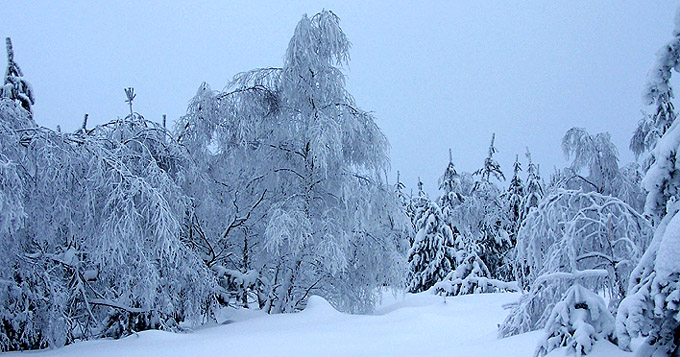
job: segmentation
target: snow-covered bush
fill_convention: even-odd
[[[521,286],[528,288],[528,293],[522,296],[517,304],[512,306],[510,314],[500,328],[500,336],[507,336],[537,329],[544,325],[553,305],[575,282],[593,290],[607,292],[613,309],[625,295],[629,277],[641,254],[647,246],[652,230],[647,220],[621,200],[593,192],[588,192],[560,189],[548,196],[530,213],[519,232],[516,254],[516,270]]]
[[[580,285],[576,284],[569,288],[562,299],[553,308],[545,327],[545,334],[537,349],[535,356],[540,357],[559,347],[567,347],[569,351],[579,356],[588,354],[592,349],[594,342],[604,339],[614,340],[614,318],[608,310],[604,300],[599,296]]]
[[[483,261],[479,258],[475,252],[469,252],[459,262],[454,270],[448,273],[445,278],[434,285],[434,292],[441,295],[452,296],[469,294],[488,293],[507,291],[521,291],[516,282],[506,282],[499,280],[490,278],[490,273]]]

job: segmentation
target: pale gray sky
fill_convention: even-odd
[[[351,65],[347,72],[349,89],[363,109],[373,111],[391,143],[392,171],[400,170],[407,186],[414,187],[417,176],[422,176],[428,191],[435,195],[437,179],[445,168],[451,147],[458,170],[473,171],[482,164],[492,131],[497,133],[498,160],[508,175],[516,152],[522,154],[528,145],[545,175],[566,164],[558,143],[567,129],[576,125],[593,132],[610,131],[624,163],[633,159],[626,145],[643,108],[640,97],[647,71],[658,48],[670,39],[676,2],[668,0],[640,1],[388,1],[199,1],[183,2],[161,1],[3,1],[0,7],[0,35],[13,37],[16,59],[36,93],[35,115],[38,123],[53,128],[59,123],[64,130],[76,130],[87,111],[93,123],[102,123],[125,114],[124,87],[133,86],[137,91],[136,109],[147,118],[159,121],[164,112],[173,120],[182,115],[200,83],[205,80],[215,89],[221,89],[238,72],[265,66],[280,66],[289,39],[300,16],[329,8],[341,17],[341,25],[353,44]]]

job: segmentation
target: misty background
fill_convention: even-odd
[[[420,175],[429,194],[437,195],[437,178],[445,171],[450,147],[458,170],[473,171],[482,166],[492,132],[496,133],[497,158],[508,177],[516,154],[524,161],[525,146],[529,147],[545,178],[557,167],[566,165],[559,141],[570,127],[584,127],[592,133],[609,131],[620,152],[622,165],[634,159],[627,145],[644,108],[640,95],[656,51],[670,38],[676,1],[528,1],[520,3],[508,1],[380,2],[352,1],[218,2],[119,1],[112,3],[82,1],[5,1],[0,8],[0,35],[12,37],[16,60],[36,93],[35,120],[40,125],[72,132],[81,126],[83,114],[89,112],[89,127],[126,115],[124,87],[133,86],[137,94],[134,108],[148,119],[160,122],[164,113],[171,122],[181,116],[203,80],[220,91],[236,73],[259,67],[279,66],[294,28],[301,16],[329,8],[341,18],[341,26],[353,44],[349,68],[345,68],[347,86],[361,108],[372,111],[391,144],[392,183],[398,169],[407,187],[414,187]]]

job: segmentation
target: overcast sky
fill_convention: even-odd
[[[203,80],[221,90],[236,73],[258,67],[281,66],[283,55],[295,26],[304,12],[311,15],[325,8],[335,11],[352,44],[350,67],[345,70],[349,90],[362,108],[373,112],[391,144],[392,180],[397,169],[408,187],[414,187],[418,176],[422,177],[428,191],[435,195],[437,182],[448,161],[448,148],[452,148],[457,169],[471,172],[481,167],[492,132],[497,132],[498,160],[508,176],[516,153],[523,154],[528,145],[545,175],[566,163],[559,144],[564,132],[575,125],[595,133],[609,130],[624,163],[633,160],[627,144],[643,108],[640,95],[649,68],[658,49],[670,38],[677,1],[447,1],[441,2],[409,1],[186,1],[182,2],[156,1],[29,1],[3,1],[0,13],[0,35],[13,38],[16,60],[36,93],[35,118],[39,124],[54,128],[59,123],[63,130],[76,130],[87,112],[93,125],[126,115],[123,87],[134,86],[137,92],[136,109],[147,118],[159,121],[163,113],[173,120],[185,113],[187,104]]]

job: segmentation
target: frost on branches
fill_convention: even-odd
[[[592,135],[582,128],[570,128],[562,139],[562,146],[565,156],[572,161],[570,166],[561,172],[561,181],[555,186],[566,189],[580,189],[586,192],[593,191],[605,195],[617,197],[633,207],[639,206],[640,190],[634,176],[628,176],[624,175],[618,164],[618,151],[612,142],[610,134],[605,132]],[[583,171],[587,171],[587,176],[584,176]]]
[[[135,114],[98,127],[73,134],[62,134],[34,125],[29,115],[13,101],[2,99],[0,105],[3,151],[3,168],[8,174],[2,184],[3,220],[9,223],[2,230],[2,265],[10,268],[0,272],[0,317],[3,323],[0,332],[0,346],[5,350],[58,346],[80,339],[109,336],[117,337],[148,328],[178,329],[180,322],[196,323],[211,314],[213,289],[210,274],[195,254],[180,240],[178,218],[184,210],[184,198],[173,179],[175,162],[181,161],[163,129]],[[11,188],[21,190],[13,194],[4,190]],[[24,169],[13,171],[19,161]]]
[[[575,284],[567,290],[563,298],[553,308],[545,327],[545,335],[534,356],[539,357],[544,356],[553,350],[560,347],[567,347],[569,351],[579,356],[588,354],[592,349],[594,342],[604,339],[614,341],[614,318],[609,311],[603,299],[581,285]]]
[[[337,308],[347,311],[366,311],[371,309],[377,297],[374,288],[385,284],[400,285],[404,276],[407,222],[396,191],[382,179],[381,175],[389,166],[387,155],[388,143],[371,114],[360,109],[345,88],[342,67],[348,63],[350,43],[340,28],[338,16],[329,11],[324,11],[310,18],[305,15],[297,26],[284,57],[284,67],[258,69],[238,74],[224,92],[214,92],[206,85],[202,86],[190,106],[188,113],[178,124],[180,140],[207,170],[197,186],[191,185],[194,208],[187,218],[189,231],[205,248],[209,264],[245,274],[251,269],[259,271],[258,283],[246,289],[257,295],[259,306],[271,313],[296,311],[304,307],[307,297],[314,294],[327,298]],[[204,201],[201,192],[212,192],[212,198]]]
[[[501,337],[538,329],[545,324],[555,301],[575,282],[595,291],[603,290],[610,298],[610,304],[614,306],[625,296],[629,276],[649,242],[652,230],[648,222],[630,206],[616,198],[591,192],[558,189],[555,193],[545,198],[537,209],[532,210],[520,230],[518,238],[515,270],[522,286],[529,288],[529,292],[521,297],[519,302],[512,307],[511,312],[500,328]]]

